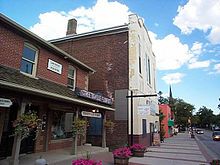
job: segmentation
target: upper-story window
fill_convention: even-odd
[[[150,59],[148,57],[148,81],[150,85],[151,83],[151,68]]]
[[[76,77],[76,70],[73,66],[69,66],[68,73],[68,79],[67,86],[72,89],[75,89]]]
[[[141,47],[140,40],[140,36],[138,36],[139,46],[138,44],[139,56],[139,60],[138,58],[139,62],[139,71],[140,75],[142,71],[141,67],[142,69],[141,60],[142,62],[141,57]]]
[[[29,44],[25,44],[23,50],[22,60],[21,65],[21,69],[20,67],[21,72],[25,73],[32,76],[35,76],[36,74],[37,59],[38,51],[36,48]]]

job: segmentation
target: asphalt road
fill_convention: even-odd
[[[204,130],[204,134],[196,134],[196,136],[200,141],[201,142],[208,153],[209,155],[215,159],[220,159],[220,141],[214,141],[212,138],[212,131]]]

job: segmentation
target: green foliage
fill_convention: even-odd
[[[158,100],[158,104],[168,104],[168,99],[163,97],[162,94],[163,94],[160,90],[158,93],[159,97]]]
[[[77,121],[73,122],[72,126],[73,136],[74,138],[77,134],[78,135],[84,136],[86,133],[86,131],[87,121],[83,120],[75,120]]]
[[[210,127],[210,124],[214,124],[215,119],[214,121],[214,119],[215,117],[212,110],[207,108],[204,106],[203,107],[202,106],[196,114],[198,117],[199,115],[199,121],[198,125],[201,127],[205,128],[206,127]]]
[[[159,118],[160,124],[160,138],[163,139],[164,139],[165,132],[163,127],[164,125],[163,126],[162,122],[165,116],[164,115],[162,111],[160,110],[159,109],[160,114]]]
[[[37,113],[32,113],[31,111],[29,112],[24,114],[20,116],[15,120],[13,122],[12,126],[14,127],[14,131],[12,135],[13,136],[21,136],[21,139],[23,139],[31,135],[31,132],[35,132],[36,134],[35,140],[40,130],[41,125],[41,121],[36,114]]]
[[[212,165],[219,165],[220,164],[220,160],[218,159],[219,160],[214,160],[211,162],[209,163]]]

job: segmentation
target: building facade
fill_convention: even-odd
[[[162,122],[163,128],[165,133],[164,137],[167,138],[171,137],[173,134],[173,121],[171,117],[172,117],[171,108],[166,104],[159,104],[159,108],[163,114],[164,116],[164,118]]]
[[[18,159],[19,153],[29,153],[47,151],[67,147],[80,145],[86,143],[90,143],[94,145],[106,147],[106,139],[104,124],[106,120],[106,111],[115,111],[112,107],[112,100],[108,98],[88,91],[89,81],[89,77],[96,71],[72,56],[27,30],[3,15],[0,14],[0,103],[0,158],[3,159],[9,156],[13,157],[14,164],[18,164]],[[13,128],[12,123],[17,117],[29,111],[35,112],[42,121],[42,130],[36,140],[34,140],[34,135],[22,140],[18,137],[13,137]],[[74,141],[72,137],[72,123],[78,119],[82,119],[89,122],[90,126],[87,130],[86,136],[82,139]],[[93,125],[94,121],[99,122],[100,130],[98,136],[95,132],[97,128]]]
[[[107,141],[108,145],[113,145],[121,143],[126,144],[131,137],[131,99],[126,98],[132,91],[134,95],[150,95],[156,93],[156,67],[155,56],[152,51],[151,42],[146,28],[142,20],[135,14],[129,15],[129,24],[114,27],[80,34],[71,34],[67,32],[68,36],[52,40],[50,42],[87,65],[95,69],[97,71],[89,78],[89,90],[95,92],[101,93],[114,100],[115,113],[107,113],[107,119],[113,120],[116,122],[116,126],[113,135],[107,137]],[[152,144],[153,138],[153,132],[159,130],[159,110],[156,97],[147,97],[143,98],[133,98],[133,135],[134,143],[139,143],[147,146]]]

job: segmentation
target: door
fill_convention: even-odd
[[[150,123],[150,146],[154,145],[153,144],[153,136],[154,128],[154,124],[152,123]]]
[[[4,114],[2,110],[1,112],[1,116],[3,119],[2,133],[0,145],[0,159],[2,159],[6,158],[6,157],[11,155],[12,151],[13,143],[14,139],[15,138],[11,136],[13,132],[12,121],[14,121],[17,117],[18,104],[14,103],[13,104],[10,108],[4,108]],[[4,115],[4,119],[3,117],[2,115]]]

